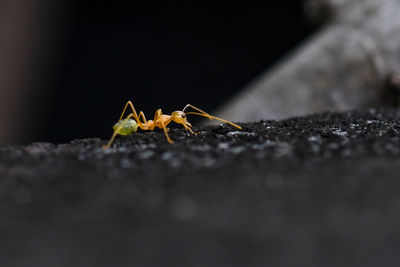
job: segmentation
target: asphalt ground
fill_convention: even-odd
[[[126,137],[118,137],[110,149],[104,150],[100,147],[108,141],[98,138],[75,140],[67,144],[34,143],[26,146],[0,147],[0,266],[249,266],[400,266],[400,109],[373,109],[340,113],[328,113],[279,121],[263,121],[239,124],[244,127],[241,131],[229,125],[194,127],[199,134],[195,136],[178,127],[170,130],[170,136],[176,142],[172,145],[167,142],[162,131],[146,132],[141,131]]]

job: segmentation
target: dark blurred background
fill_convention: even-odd
[[[301,0],[293,0],[268,2],[268,8],[258,8],[246,6],[231,8],[205,8],[201,1],[188,3],[179,8],[154,7],[136,8],[118,1],[46,1],[33,0],[29,1],[7,1],[0,3],[0,40],[4,41],[0,48],[0,108],[0,145],[41,141],[52,142],[67,142],[73,139],[91,137],[108,138],[112,133],[112,126],[118,118],[127,100],[132,100],[137,110],[143,110],[149,120],[157,108],[162,108],[164,113],[170,113],[174,110],[182,109],[185,104],[190,103],[211,112],[306,38],[315,29],[306,21]]]

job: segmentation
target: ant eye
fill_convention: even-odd
[[[182,114],[181,117],[184,118],[185,118],[185,114]]]

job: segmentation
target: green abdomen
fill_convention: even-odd
[[[132,119],[129,119],[124,125],[124,121],[126,120],[122,120],[116,123],[113,127],[114,131],[116,131],[121,135],[128,135],[133,133],[137,131],[138,126],[136,121]]]

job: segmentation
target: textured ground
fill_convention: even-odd
[[[176,142],[171,146],[160,131],[135,134],[131,136],[118,138],[111,149],[104,151],[100,147],[107,140],[93,139],[79,140],[66,144],[56,145],[45,143],[0,148],[0,266],[255,266],[394,266],[400,265],[400,110],[369,110],[337,114],[330,113],[281,121],[264,121],[253,123],[243,123],[243,132],[227,126],[210,126],[196,129],[201,134],[193,136],[180,129],[171,129],[171,136]]]

